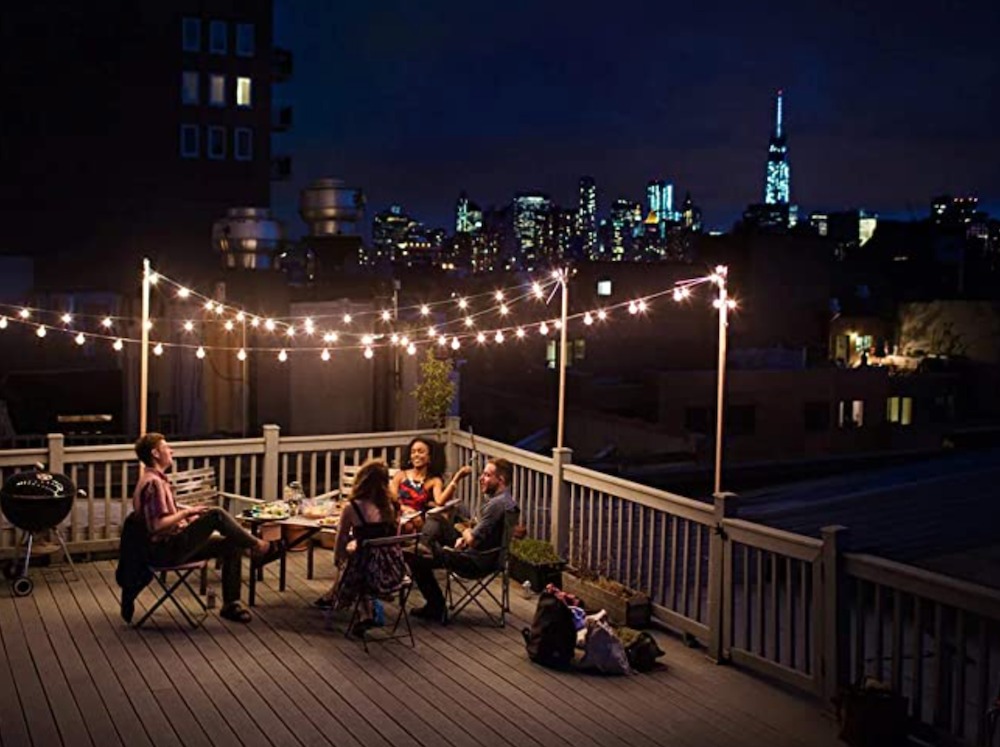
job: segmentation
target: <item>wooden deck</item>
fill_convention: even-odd
[[[34,594],[17,600],[0,584],[0,745],[23,745],[342,745],[346,747],[475,746],[482,745],[593,747],[608,745],[681,746],[739,745],[823,747],[837,745],[835,725],[814,701],[805,700],[729,667],[717,666],[673,637],[657,634],[666,665],[649,674],[615,678],[549,671],[528,662],[519,632],[535,606],[514,589],[514,617],[505,630],[485,627],[472,615],[443,628],[414,621],[417,648],[396,642],[373,646],[367,655],[359,644],[324,628],[324,615],[307,605],[324,589],[327,580],[306,581],[302,553],[290,563],[289,589],[280,594],[274,572],[259,587],[254,622],[243,627],[212,616],[195,632],[161,609],[141,632],[128,628],[119,620],[113,561],[78,564],[78,579],[58,568],[32,570]],[[318,568],[328,568],[328,553],[317,553]],[[151,598],[149,590],[140,599],[136,615]]]

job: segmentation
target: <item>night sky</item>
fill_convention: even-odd
[[[596,177],[601,215],[616,196],[644,199],[644,186],[651,177],[673,181],[677,200],[689,190],[704,212],[706,228],[728,229],[747,203],[761,201],[766,147],[777,88],[784,88],[793,200],[804,211],[862,207],[889,217],[924,217],[934,193],[974,193],[995,217],[1000,209],[1000,2],[846,0],[827,4],[711,0],[689,3],[505,2],[501,3],[395,0],[333,4],[327,0],[276,0],[275,42],[295,53],[294,78],[276,89],[277,99],[295,106],[295,128],[274,140],[275,151],[293,155],[294,178],[274,188],[275,205],[296,234],[302,227],[294,212],[298,190],[314,177],[338,176],[367,192],[370,216],[394,202],[429,225],[452,227],[454,199],[463,188],[484,207],[505,204],[517,190],[544,190],[563,206],[575,205],[577,179],[584,173]]]

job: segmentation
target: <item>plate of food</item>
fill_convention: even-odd
[[[338,523],[338,517],[334,516],[325,516],[318,519],[317,523],[323,527],[336,527]]]
[[[251,518],[267,520],[280,520],[289,518],[291,514],[289,505],[283,501],[274,501],[272,502],[264,503],[247,510],[244,514]]]

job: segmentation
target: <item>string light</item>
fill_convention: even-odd
[[[216,303],[215,306],[215,313],[218,315],[224,314],[225,309],[222,303]]]
[[[390,322],[392,318],[391,312],[387,310],[383,310],[381,313],[381,318],[383,322]]]
[[[159,276],[158,274],[154,272],[149,275],[149,282],[152,286],[157,284],[159,280]]]
[[[420,307],[420,314],[423,316],[428,316],[430,313],[430,309],[428,305],[423,303]]]
[[[496,343],[502,343],[504,340],[504,336],[502,331],[498,330],[496,333],[494,338]]]
[[[408,354],[412,356],[416,353],[416,349],[417,349],[415,344],[411,342],[407,345],[406,350]]]
[[[146,320],[145,324],[145,328],[147,331],[152,330],[153,326],[153,321],[151,320]]]
[[[290,338],[292,338],[296,335],[295,328],[291,326],[288,326],[286,330],[286,336]]]
[[[431,338],[433,338],[437,336],[436,330],[434,326],[432,326],[428,328],[427,332],[427,336]]]
[[[409,336],[403,335],[400,339],[400,345],[405,347],[409,345],[410,341],[408,337]]]
[[[212,311],[214,308],[214,302],[211,300],[207,300],[205,303],[204,307],[206,311]]]
[[[264,323],[266,331],[272,332],[276,329],[276,324],[274,320],[269,318]]]
[[[22,308],[19,312],[19,316],[23,319],[29,319],[31,315],[30,311],[26,308]]]
[[[304,330],[306,334],[310,336],[314,334],[314,323],[311,318],[307,318],[304,323]]]
[[[544,292],[541,285],[537,282],[533,282],[532,289],[534,295],[540,299],[544,298]]]
[[[224,329],[228,332],[232,332],[234,329],[234,322],[231,320],[227,320],[224,325]]]
[[[374,355],[374,350],[370,347],[366,347],[363,354],[365,358],[371,360]]]
[[[519,326],[516,330],[516,335],[519,339],[523,339],[524,338],[526,333],[524,329],[520,327]]]
[[[462,310],[466,310],[468,306],[468,302],[466,298],[460,298],[458,302],[458,307]]]
[[[206,355],[206,353],[203,347],[199,346],[197,349],[195,354],[198,359],[204,359]]]
[[[40,324],[36,330],[36,335],[40,338],[44,338],[47,333],[46,327]]]
[[[504,294],[502,290],[497,290],[494,295],[495,299],[499,302],[504,300]]]
[[[278,361],[282,363],[286,362],[288,358],[288,354],[285,349],[281,349],[277,357]]]
[[[443,347],[447,344],[447,340],[446,336],[442,335],[440,335],[437,341],[439,345]]]
[[[83,333],[81,332],[75,336],[74,340],[79,347],[85,344],[86,339]]]
[[[154,346],[153,351],[154,355],[159,356],[163,355],[164,349],[162,343],[158,343]]]
[[[62,324],[68,325],[72,324],[73,319],[72,315],[68,313],[64,313],[61,317]]]
[[[0,316],[0,329],[6,329],[8,326],[8,320],[6,316]]]
[[[330,353],[328,349],[324,348],[321,353],[320,357],[324,362],[329,361],[331,357]]]
[[[451,343],[451,348],[456,351],[460,349],[460,343],[458,338],[457,337],[453,337]]]
[[[638,314],[638,306],[635,301],[631,301],[628,306],[628,312],[633,315]]]
[[[475,323],[473,318],[469,316],[467,316],[464,320],[464,325],[468,328],[469,328],[473,327]]]
[[[391,336],[390,340],[392,345],[398,345],[399,341],[399,336],[397,333],[393,333]]]
[[[561,320],[557,319],[553,323],[554,328],[557,330],[561,330],[563,325]]]
[[[362,336],[361,341],[363,345],[367,346],[371,346],[374,341],[372,335],[368,334]]]
[[[251,327],[256,328],[258,328],[260,324],[260,320],[257,316],[253,316],[250,321]]]
[[[546,322],[543,321],[539,327],[539,333],[544,336],[548,335],[549,331],[549,328]]]
[[[193,332],[194,328],[194,325],[192,321],[185,321],[183,325],[184,332]]]
[[[110,317],[106,317],[102,320],[101,325],[106,329],[110,329],[113,325],[113,321]]]
[[[590,312],[586,312],[583,318],[583,321],[585,325],[589,326],[593,324],[593,317]]]
[[[339,337],[337,332],[333,331],[324,334],[323,338],[324,342],[333,343],[337,342]]]
[[[601,322],[606,320],[608,315],[606,311],[604,309],[600,309],[597,313],[598,318]]]
[[[476,336],[476,341],[481,344],[485,343],[486,339],[485,333],[481,332],[479,332]]]
[[[499,313],[501,316],[505,316],[509,313],[509,309],[507,305],[502,303],[499,309]]]
[[[237,353],[237,359],[242,362],[243,360],[244,362],[247,358],[247,354],[245,350],[246,349],[241,348]]]
[[[638,311],[642,313],[646,312],[648,307],[647,303],[644,299],[640,299],[637,305],[638,307]]]
[[[346,324],[351,324],[352,320],[352,315],[348,313],[343,314],[343,322]]]
[[[112,346],[114,350],[119,352],[123,350],[124,344],[123,339],[119,338],[114,341]]]
[[[185,287],[180,287],[177,292],[177,296],[182,299],[188,298],[190,294],[190,290]]]
[[[245,315],[243,311],[242,310],[237,313],[235,317],[236,321],[242,323],[245,319]]]

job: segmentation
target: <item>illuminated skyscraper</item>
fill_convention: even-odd
[[[787,141],[783,126],[783,91],[779,90],[777,94],[775,126],[770,138],[768,150],[764,196],[764,204],[769,205],[788,205],[790,200],[790,177],[787,153]]]
[[[597,204],[596,181],[591,177],[585,176],[580,178],[579,187],[579,200],[577,214],[577,235],[581,238],[583,255],[591,259],[597,259],[598,255],[597,228]]]
[[[647,217],[649,213],[653,213],[660,224],[676,219],[673,212],[673,185],[661,180],[652,180],[647,185],[647,198],[648,206]]]
[[[552,202],[547,195],[535,193],[523,193],[516,196],[514,202],[514,229],[517,245],[515,266],[524,270],[531,271],[539,267],[542,259],[551,249],[551,220]]]
[[[456,204],[456,233],[464,233],[475,234],[481,231],[483,223],[483,214],[481,208],[475,203],[470,201],[463,191],[459,197]]]

